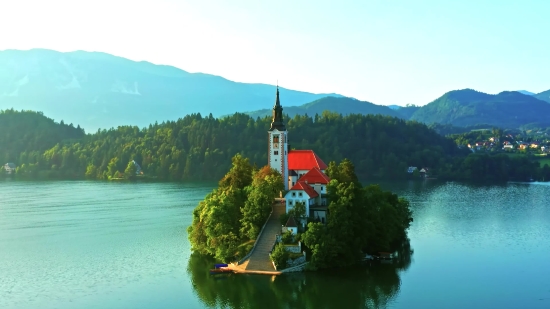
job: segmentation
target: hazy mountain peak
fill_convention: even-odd
[[[490,126],[494,126],[508,128],[517,128],[526,124],[538,124],[544,126],[550,125],[550,120],[546,117],[550,112],[550,105],[532,96],[525,95],[515,91],[504,91],[496,95],[488,94],[470,89],[462,89],[448,92],[439,98],[415,111],[410,119],[429,124],[433,123],[448,124],[465,127],[483,124]]]
[[[203,73],[190,73],[175,67],[166,65],[158,65],[145,61],[139,62],[101,52],[74,51],[65,53],[44,49],[32,49],[30,50],[10,50],[0,51],[0,109],[15,108],[41,111],[58,121],[63,120],[78,123],[88,131],[122,125],[132,125],[145,126],[156,121],[175,120],[187,114],[196,113],[207,115],[211,113],[215,116],[272,107],[275,94],[275,85],[241,83],[228,80],[222,77]],[[327,95],[296,91],[280,87],[281,98],[283,106],[299,105],[311,102]]]
[[[535,95],[533,96],[540,100],[542,100],[546,102],[550,103],[550,90],[549,90],[542,92]]]

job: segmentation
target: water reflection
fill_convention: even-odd
[[[209,270],[216,261],[197,254],[191,254],[187,270],[192,281],[195,293],[206,307],[215,308],[351,308],[386,308],[399,293],[400,285],[400,273],[408,269],[411,263],[413,253],[407,240],[398,253],[398,258],[393,261],[372,261],[351,269],[333,269],[325,271],[288,274],[277,276],[247,275],[237,274],[210,276]]]

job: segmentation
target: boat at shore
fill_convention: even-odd
[[[210,271],[209,271],[211,275],[218,274],[232,273],[234,272],[233,269],[232,269],[228,267],[230,265],[226,264],[215,264],[214,267],[215,267],[214,269],[210,269]]]

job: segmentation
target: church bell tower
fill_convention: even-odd
[[[285,190],[288,190],[288,133],[283,122],[283,117],[282,113],[283,109],[280,103],[279,96],[279,90],[277,85],[276,98],[272,113],[272,120],[270,128],[268,132],[268,163],[270,167],[277,170],[281,173],[283,180]]]

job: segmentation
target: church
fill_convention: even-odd
[[[292,209],[297,202],[301,202],[305,204],[306,208],[306,216],[324,223],[326,220],[327,204],[327,186],[330,179],[325,173],[327,166],[319,156],[312,150],[291,150],[287,131],[283,119],[283,109],[280,103],[278,86],[277,89],[276,98],[272,113],[272,120],[270,128],[268,132],[268,163],[270,167],[280,172],[283,178],[285,191],[286,212]]]

